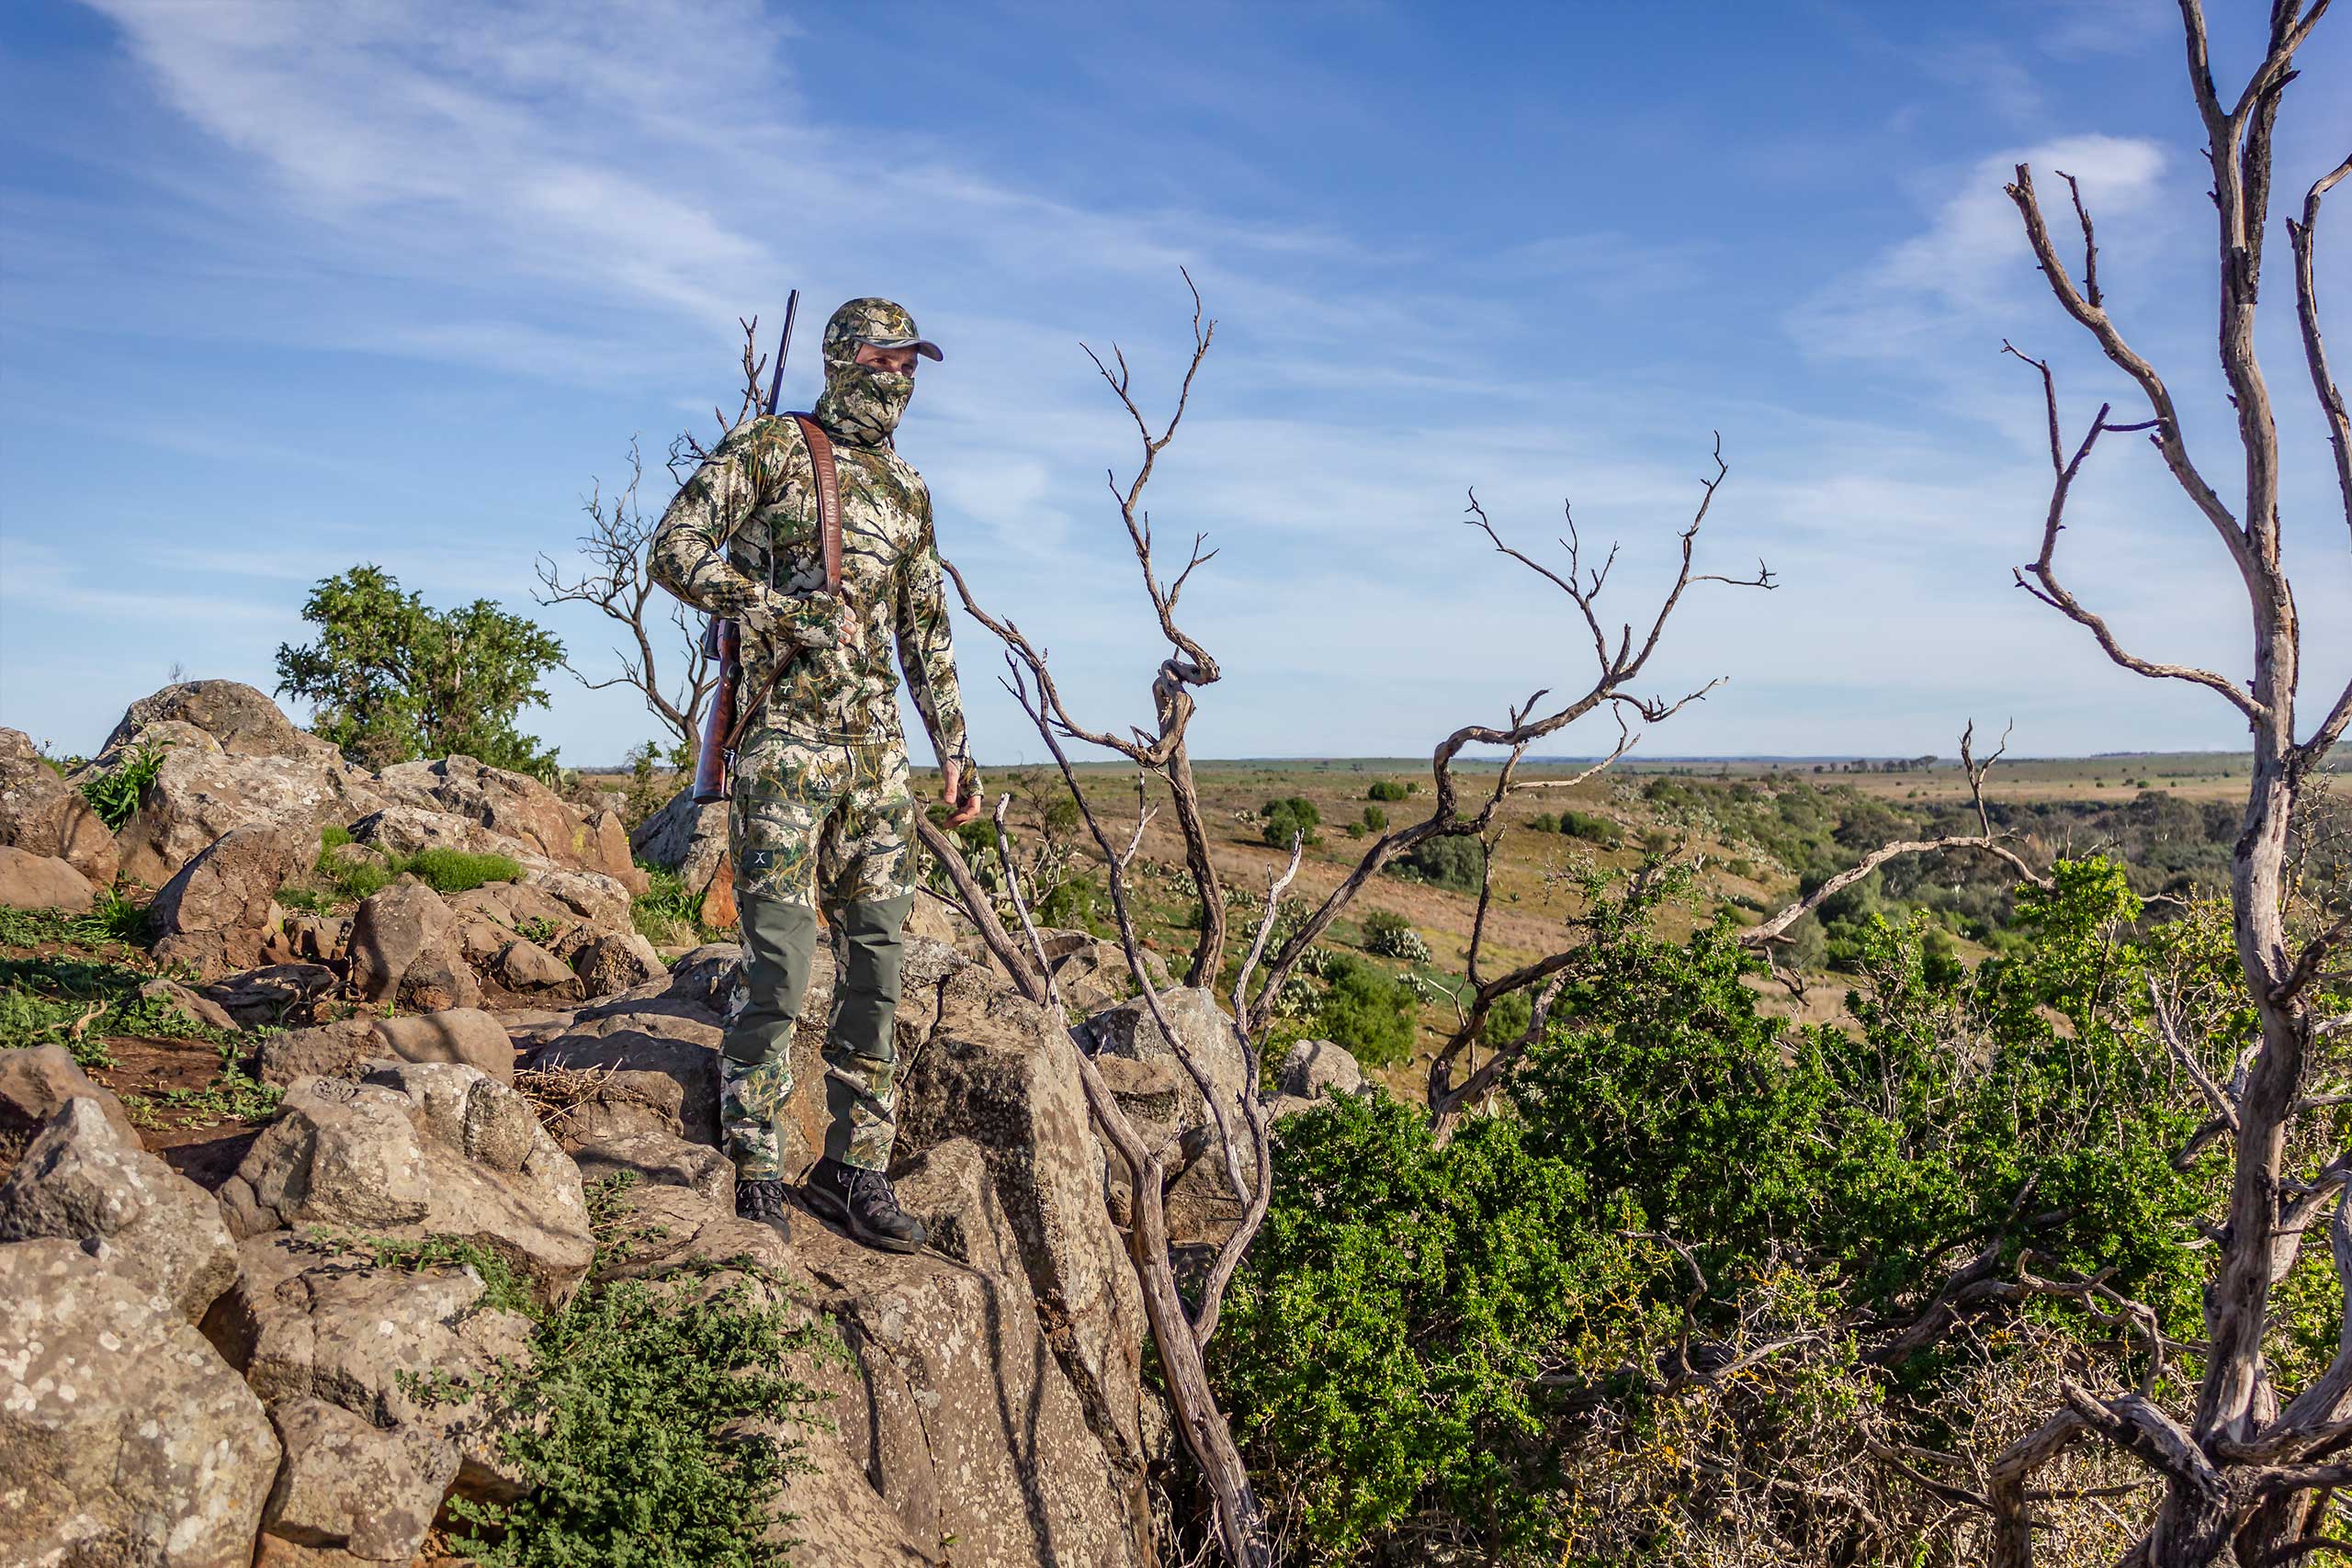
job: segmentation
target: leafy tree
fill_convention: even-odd
[[[1409,1059],[1415,1040],[1418,999],[1412,990],[1375,965],[1340,953],[1327,960],[1323,976],[1329,987],[1314,1017],[1317,1032],[1344,1047],[1367,1066],[1390,1066]]]
[[[315,731],[371,766],[456,753],[549,780],[557,773],[554,752],[516,728],[520,709],[548,703],[541,681],[564,657],[560,640],[526,618],[506,613],[487,598],[447,612],[433,610],[380,567],[364,564],[315,585],[302,615],[320,631],[316,642],[277,649],[278,692],[313,703]]]
[[[1290,796],[1266,802],[1261,812],[1263,840],[1271,846],[1287,851],[1295,839],[1312,845],[1317,839],[1315,829],[1320,820],[1319,812],[1311,801],[1300,796]]]

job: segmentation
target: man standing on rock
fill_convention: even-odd
[[[798,416],[760,415],[733,429],[671,502],[653,537],[651,575],[683,601],[741,626],[742,671],[728,829],[745,961],[729,1005],[721,1063],[722,1132],[737,1170],[738,1213],[785,1229],[782,1160],[795,1021],[808,985],[820,909],[828,927],[836,972],[824,1055],[830,1131],[802,1189],[808,1205],[868,1245],[911,1251],[926,1241],[923,1225],[899,1207],[886,1173],[895,1131],[895,1012],[912,883],[915,811],[888,644],[895,640],[907,682],[942,766],[952,826],[975,819],[982,800],[960,704],[929,495],[922,477],[893,448],[893,433],[910,399],[918,357],[942,358],[897,303],[867,297],[842,305],[823,332],[824,389],[813,410],[814,443]],[[829,591],[819,486],[828,448],[838,480],[838,593]]]

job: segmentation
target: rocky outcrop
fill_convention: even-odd
[[[578,1170],[543,1128],[525,1098],[475,1068],[457,1064],[399,1064],[380,1066],[364,1079],[301,1078],[288,1091],[279,1118],[262,1134],[219,1196],[233,1233],[246,1238],[277,1228],[324,1224],[394,1237],[454,1236],[501,1253],[543,1300],[563,1300],[578,1285],[594,1256]]]
[[[501,1361],[528,1359],[532,1325],[527,1316],[484,1303],[485,1282],[471,1269],[453,1266],[413,1269],[376,1266],[362,1252],[303,1236],[277,1233],[242,1243],[238,1282],[207,1319],[204,1333],[273,1411],[315,1400],[355,1416],[389,1439],[369,1452],[387,1472],[388,1497],[421,1495],[429,1478],[454,1466],[456,1489],[470,1495],[514,1495],[514,1482],[487,1429],[491,1415],[475,1397],[424,1398],[420,1380],[481,1382]],[[296,1523],[277,1534],[303,1545],[302,1534],[331,1530],[332,1505],[312,1488],[307,1507],[288,1495]]]
[[[136,1144],[137,1132],[117,1097],[93,1082],[62,1045],[49,1045],[0,1049],[0,1173],[14,1166],[44,1125],[72,1099],[92,1100],[122,1137]]]
[[[0,845],[0,907],[33,909],[58,909],[76,913],[86,912],[96,904],[96,888],[66,860],[51,855],[37,854],[13,846]]]
[[[243,1568],[253,1561],[255,1533],[280,1461],[277,1440],[254,1393],[163,1295],[66,1239],[0,1244],[0,1539],[16,1562],[148,1564],[167,1568]]]
[[[334,745],[295,727],[270,697],[252,686],[221,679],[178,682],[132,703],[107,740],[102,754],[132,743],[155,725],[182,724],[209,737],[226,755],[268,757],[341,765],[341,754]]]
[[[458,818],[560,866],[596,873],[616,880],[630,892],[643,892],[646,879],[630,860],[628,840],[616,817],[601,810],[582,815],[537,780],[458,755],[440,760],[397,764],[382,771],[379,785],[397,804]]]
[[[504,1083],[513,1082],[514,1052],[504,1027],[494,1015],[477,1009],[453,1009],[433,1013],[406,1014],[386,1019],[355,1018],[266,1036],[254,1051],[254,1073],[261,1081],[284,1087],[306,1077],[359,1078],[381,1062],[461,1063]]]
[[[316,829],[300,826],[267,825],[232,829],[204,848],[174,874],[149,908],[146,919],[155,957],[166,966],[187,966],[206,982],[261,964],[278,938],[284,913],[275,900],[280,886],[309,863],[317,844]]]
[[[107,1243],[119,1271],[159,1293],[187,1321],[194,1325],[236,1278],[234,1248],[214,1198],[144,1150],[134,1134],[109,1120],[96,1099],[76,1097],[51,1117],[0,1186],[0,1243],[54,1238],[79,1243]]]
[[[164,750],[159,770],[118,835],[123,876],[160,888],[214,841],[240,828],[277,828],[316,842],[320,828],[360,816],[370,807],[370,776],[330,755],[240,754],[175,744]]]
[[[465,959],[455,914],[432,888],[409,876],[364,898],[355,912],[347,939],[350,984],[361,998],[422,1011],[473,1006],[481,998],[481,984]]]
[[[113,835],[81,794],[42,759],[30,739],[21,731],[0,727],[0,844],[34,855],[62,859],[96,886],[111,886],[119,870],[119,855]]]
[[[688,892],[701,896],[728,870],[727,803],[723,800],[698,807],[692,799],[692,789],[684,789],[642,822],[629,837],[628,847],[635,856],[676,874]]]

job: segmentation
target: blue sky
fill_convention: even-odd
[[[2192,446],[2225,479],[2234,444],[2211,364],[2211,224],[2172,6],[2164,0],[2003,0],[1960,9],[1861,4],[800,7],[728,0],[619,6],[98,2],[0,13],[0,722],[83,750],[175,667],[268,685],[311,581],[369,559],[440,604],[484,594],[527,610],[537,553],[568,554],[582,493],[729,396],[738,315],[878,292],[904,301],[948,358],[925,369],[900,444],[932,482],[943,545],[984,600],[1047,647],[1080,716],[1106,728],[1146,720],[1157,645],[1102,472],[1132,465],[1134,438],[1078,344],[1124,345],[1147,409],[1164,409],[1188,345],[1187,265],[1220,325],[1190,414],[1148,495],[1161,535],[1221,547],[1186,592],[1185,623],[1225,663],[1194,731],[1203,755],[1414,754],[1532,691],[1588,685],[1591,645],[1565,599],[1460,526],[1469,486],[1514,544],[1549,550],[1567,499],[1587,540],[1619,540],[1615,615],[1645,618],[1720,430],[1731,472],[1701,543],[1711,570],[1774,569],[1778,592],[1694,589],[1644,684],[1668,693],[1732,678],[1642,743],[1653,754],[1949,753],[1962,721],[2015,718],[2020,753],[2234,746],[2244,732],[2225,704],[2114,671],[2083,635],[2010,585],[2035,549],[2048,486],[2037,388],[1999,343],[2053,357],[2071,425],[2128,392],[2041,288],[1999,185],[2018,158],[2074,171],[2095,206],[2109,301],[2190,408]],[[2094,458],[2060,557],[2069,582],[2146,656],[2242,670],[2244,606],[2217,545],[2136,443],[2113,440]],[[2264,347],[2290,441],[2288,521],[2314,716],[2352,671],[2352,566],[2294,336],[2280,242]],[[2298,194],[2352,133],[2352,17],[2309,46],[2281,127],[2280,186]],[[530,725],[576,763],[607,762],[654,728],[624,692],[588,693],[560,674]],[[1035,757],[984,632],[959,619],[961,654],[983,761]],[[2352,196],[2323,223],[2323,282],[2352,342]],[[2242,73],[2256,44],[2253,7],[2214,5],[2220,65]],[[603,624],[548,611],[588,673],[610,671]],[[813,396],[811,333],[794,358],[793,401]],[[1615,733],[1598,719],[1555,749],[1598,751]]]

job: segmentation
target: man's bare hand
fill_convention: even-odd
[[[949,760],[943,762],[944,798],[952,810],[944,824],[950,829],[958,828],[976,819],[980,813],[982,803],[982,787],[976,767],[967,773],[956,761]]]

